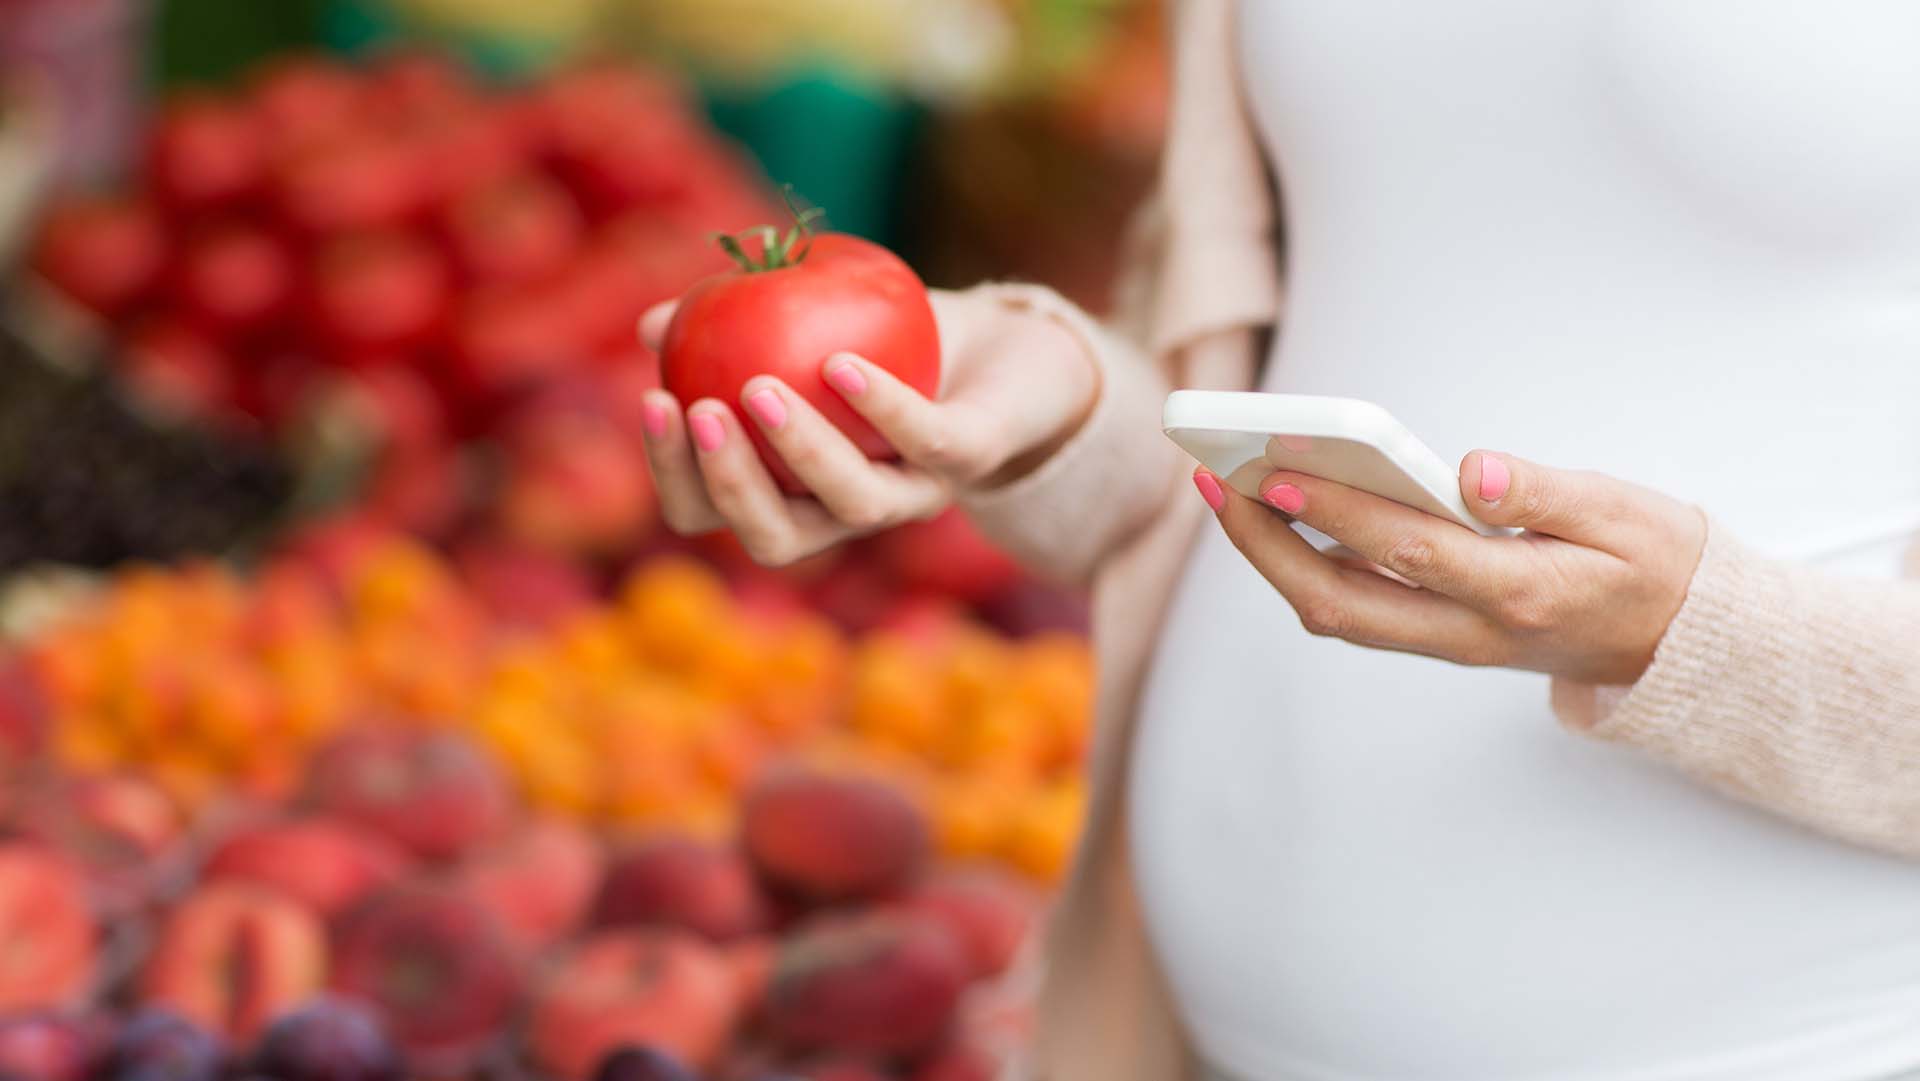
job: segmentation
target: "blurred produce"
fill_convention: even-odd
[[[1004,861],[1044,880],[1058,874],[1076,829],[1092,671],[1084,642],[1048,633],[1016,642],[986,632],[939,606],[897,609],[868,633],[850,638],[794,594],[757,582],[736,595],[711,571],[687,559],[655,559],[632,574],[610,605],[569,596],[542,626],[498,618],[446,563],[419,545],[371,530],[312,537],[248,580],[209,564],[124,570],[95,602],[25,643],[14,677],[18,740],[76,773],[138,771],[187,807],[201,810],[231,793],[276,802],[300,791],[327,820],[232,839],[212,866],[295,895],[320,912],[340,911],[411,859],[439,861],[505,835],[511,791],[539,810],[631,831],[670,827],[712,838],[744,826],[749,853],[768,880],[807,900],[870,896],[916,867],[923,844],[951,855]],[[769,782],[740,819],[741,795],[770,764],[796,758],[871,772],[889,784]],[[318,881],[271,865],[270,851],[353,854]],[[843,843],[858,829],[858,863],[819,864],[815,854]],[[358,844],[355,831],[387,836],[401,851]],[[545,842],[526,840],[526,859],[548,859]],[[523,919],[528,937],[543,937],[537,911]],[[476,755],[462,733],[493,754]]]
[[[184,421],[181,412],[195,409],[205,393],[189,353],[169,352],[175,347],[153,338],[128,360],[127,376],[148,389],[147,405],[131,402],[98,370],[71,371],[59,368],[17,336],[0,327],[0,509],[0,576],[41,560],[98,568],[138,559],[169,559],[196,552],[230,549],[260,537],[276,521],[294,495],[296,478],[270,447],[237,431]],[[107,275],[121,257],[115,241],[76,256],[102,292],[119,288]]]
[[[618,555],[642,544],[652,520],[650,487],[638,451],[634,395],[657,381],[657,363],[634,340],[638,314],[727,263],[706,235],[774,219],[778,208],[745,158],[704,127],[683,89],[656,72],[615,66],[574,69],[517,90],[492,90],[438,56],[406,52],[358,69],[310,56],[270,61],[232,92],[193,90],[167,100],[149,131],[134,191],[65,194],[45,214],[31,265],[74,303],[101,318],[119,341],[114,367],[129,384],[205,424],[265,432],[308,451],[307,472],[350,476],[359,468],[367,514],[430,537],[479,531],[546,550]]]
[[[284,557],[252,581],[209,567],[126,570],[102,594],[0,666],[0,729],[11,739],[0,773],[0,1069],[24,1081],[241,1076],[346,1081],[498,1076],[504,1068],[557,1079],[830,1076],[829,1067],[879,1078],[968,1077],[997,1066],[1027,1001],[1015,959],[1076,828],[1089,677],[1085,647],[1066,637],[1011,642],[924,612],[892,629],[850,640],[804,611],[738,599],[695,563],[665,559],[637,571],[614,606],[586,606],[542,632],[493,623],[431,553],[392,536]]]
[[[656,543],[654,495],[640,446],[640,396],[660,382],[659,360],[635,340],[635,320],[649,306],[730,265],[707,232],[786,218],[742,156],[701,124],[682,88],[652,70],[617,66],[577,67],[517,90],[490,90],[434,55],[401,52],[359,69],[315,57],[285,56],[259,68],[235,94],[196,90],[170,98],[151,128],[138,192],[67,194],[43,216],[32,266],[116,334],[115,376],[147,401],[209,429],[276,441],[299,469],[301,510],[348,497],[353,518],[441,542],[492,596],[532,620],[616,582],[618,568]],[[1076,602],[1034,598],[1011,566],[955,515],[946,526],[916,527],[822,559],[783,580],[844,624],[862,630],[907,593],[954,598],[1013,630],[1078,626]],[[110,561],[232,551],[233,530],[200,529],[164,543],[24,548],[12,558]],[[212,475],[148,485],[125,503],[172,506],[187,525],[223,505],[206,494],[234,482]],[[722,537],[697,546],[735,573],[764,578]],[[59,429],[92,457],[93,425]],[[71,518],[124,513],[117,498]]]
[[[799,4],[788,0],[608,0],[615,19],[655,55],[687,61],[714,79],[735,84],[768,83],[803,67],[831,68],[865,83],[899,88],[912,96],[945,103],[989,97],[1014,98],[1043,93],[1065,75],[1082,70],[1096,59],[1115,22],[1140,5],[1136,0],[826,0]]]
[[[1029,1034],[1032,967],[1021,955],[1079,830],[1093,680],[1081,597],[1036,586],[955,510],[771,572],[727,536],[663,537],[639,444],[641,399],[662,373],[633,331],[640,312],[728,265],[709,234],[786,220],[762,171],[826,206],[837,229],[883,236],[904,204],[939,277],[1055,276],[1079,296],[1113,260],[1107,235],[1144,172],[1158,124],[1158,44],[1134,0],[646,1],[291,0],[270,6],[167,0],[159,44],[165,76],[236,72],[243,52],[314,33],[364,60],[286,53],[158,102],[119,188],[69,187],[46,209],[29,249],[28,307],[44,281],[114,345],[111,353],[0,341],[0,758],[0,1076],[9,1081],[519,1081],[986,1081]],[[126,0],[0,0],[6,40],[18,10],[139,11]],[[664,68],[566,59],[586,45],[635,48]],[[899,187],[926,131],[940,134],[925,176]],[[1066,177],[1089,162],[1118,170],[1098,183]]]
[[[1125,242],[1134,211],[1151,188],[1166,118],[1169,72],[1161,2],[1114,5],[1104,34],[1090,34],[1068,22],[1058,23],[1059,49],[1036,54],[1033,93],[1008,96],[979,108],[937,115],[924,141],[927,152],[908,211],[907,243],[930,284],[958,286],[988,278],[1009,276],[1044,282],[1097,313],[1110,310],[1116,268],[1124,262]],[[1046,10],[1075,6],[1034,0],[1028,7],[1036,19]]]
[[[716,123],[750,147],[776,180],[794,185],[828,213],[836,227],[897,246],[917,240],[916,219],[945,212],[938,191],[929,191],[917,174],[926,151],[939,152],[946,124],[987,111],[1031,108],[1059,100],[1065,86],[1099,80],[1138,83],[1112,43],[1158,10],[1152,0],[680,0],[607,0],[617,34],[644,55],[687,66],[700,75]],[[987,267],[975,280],[1029,267]],[[1085,264],[1110,269],[1110,263],[1089,252]],[[1070,197],[1059,202],[1070,213],[1077,205]],[[1076,234],[1075,240],[1098,239],[1092,231]]]

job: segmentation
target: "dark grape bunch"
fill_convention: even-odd
[[[0,574],[34,562],[47,561],[102,568],[128,560],[168,560],[187,555],[227,552],[263,530],[288,503],[294,491],[294,472],[265,444],[240,435],[152,419],[132,407],[98,365],[84,374],[68,373],[37,357],[18,337],[0,328]]]

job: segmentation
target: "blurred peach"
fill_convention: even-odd
[[[410,863],[404,853],[380,836],[350,824],[319,816],[251,827],[228,836],[215,848],[201,872],[205,882],[246,882],[269,888],[303,904],[324,918],[336,917],[376,890],[397,881]]]
[[[313,805],[387,837],[424,859],[452,859],[497,836],[508,823],[512,810],[511,797],[497,763],[461,734],[410,731],[389,725],[370,725],[347,734],[327,746],[315,759],[307,782]]]
[[[739,1009],[737,977],[724,954],[686,932],[654,930],[608,931],[585,941],[558,962],[535,992],[528,1023],[528,1043],[534,1060],[545,1072],[568,1081],[585,1081],[606,1053],[623,1044],[639,1044],[665,1050],[701,1070],[715,1062],[733,1029]]]
[[[40,1007],[65,1007],[79,1004],[95,978],[97,934],[82,872],[71,860],[51,848],[24,841],[0,842],[0,941],[8,945],[0,954],[0,1014]]]
[[[491,911],[514,947],[529,955],[564,939],[580,926],[601,884],[604,860],[596,840],[576,825],[555,819],[532,822],[470,858],[455,874],[456,888]]]
[[[323,987],[326,961],[324,932],[317,917],[291,899],[256,885],[228,883],[204,886],[170,911],[140,974],[139,991],[142,1001],[164,1006],[201,1025],[238,1040],[250,1040],[280,1013]]]

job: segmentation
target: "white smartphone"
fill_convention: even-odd
[[[1273,470],[1290,470],[1351,486],[1453,522],[1487,536],[1507,535],[1516,531],[1486,525],[1473,516],[1459,494],[1457,472],[1382,407],[1367,401],[1334,397],[1244,392],[1181,390],[1170,393],[1163,408],[1163,431],[1172,440],[1242,494],[1258,499],[1258,482]]]

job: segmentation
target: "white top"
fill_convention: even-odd
[[[1920,516],[1920,10],[1903,0],[1440,0],[1424,3],[1241,0],[1242,74],[1285,192],[1290,300],[1266,388],[1380,402],[1446,458],[1486,445],[1558,465],[1598,468],[1697,501],[1761,551],[1886,576]],[[1706,1081],[1858,1081],[1920,1066],[1920,866],[1846,846],[1709,793],[1636,754],[1563,732],[1550,715],[1543,676],[1469,669],[1307,637],[1285,604],[1211,527],[1187,570],[1148,682],[1133,778],[1133,843],[1148,925],[1204,1058],[1245,1081]]]

